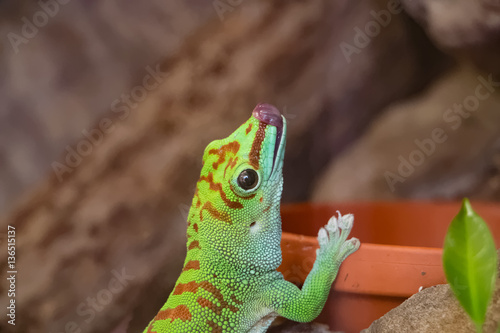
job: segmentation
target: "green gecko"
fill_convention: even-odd
[[[286,137],[286,120],[274,106],[267,104],[258,104],[250,118],[227,138],[211,142],[205,150],[202,169],[188,217],[187,239],[187,253],[183,269],[168,300],[143,333],[224,332],[265,332],[277,315],[299,322],[310,322],[317,317],[325,304],[332,284],[344,259],[360,247],[359,240],[355,238],[347,239],[353,224],[353,215],[348,215],[331,218],[326,226],[318,231],[319,247],[314,265],[301,289],[284,279],[281,273],[276,271],[282,260],[280,247],[281,231],[280,203],[283,184],[282,172]]]

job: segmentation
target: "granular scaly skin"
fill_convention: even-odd
[[[346,240],[352,226],[352,215],[332,217],[325,228],[321,228],[318,235],[319,247],[315,263],[301,290],[293,284],[284,280],[282,274],[276,271],[281,262],[281,230],[280,203],[283,184],[282,170],[286,136],[286,121],[272,105],[260,104],[254,109],[252,117],[227,138],[211,142],[204,152],[202,169],[188,217],[187,240],[187,253],[183,269],[169,298],[143,333],[221,332],[265,332],[277,315],[299,322],[308,322],[317,317],[322,309],[342,261],[359,247],[358,239]]]

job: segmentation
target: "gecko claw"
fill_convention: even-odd
[[[356,238],[347,239],[353,226],[354,220],[354,216],[351,214],[347,214],[343,216],[337,211],[339,217],[332,216],[324,227],[319,230],[318,235],[318,242],[320,246],[317,253],[318,256],[329,257],[333,256],[341,262],[349,255],[356,251],[360,246],[360,241]]]

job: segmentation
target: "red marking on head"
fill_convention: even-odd
[[[269,210],[271,207],[271,205],[270,205],[264,209],[263,208],[263,212],[265,212],[269,211]]]
[[[260,120],[258,130],[257,130],[255,138],[252,144],[251,150],[249,154],[249,161],[252,166],[257,170],[259,169],[259,165],[260,153],[265,136],[265,129],[267,125],[267,124],[261,121]]]
[[[232,223],[231,218],[227,212],[219,212],[210,202],[206,202],[203,206],[200,211],[200,218],[201,222],[203,220],[203,216],[202,214],[203,210],[207,210],[213,218],[227,223],[231,225]]]
[[[193,226],[194,231],[197,232],[198,232],[198,226],[196,222]]]
[[[235,157],[234,159],[231,157],[228,162],[225,168],[224,173],[224,179],[226,176],[226,172],[228,168],[233,169],[235,167],[238,160],[238,157]]]
[[[189,250],[197,248],[197,249],[201,249],[201,248],[198,241],[196,240],[194,241],[192,241],[189,246],[188,249]]]
[[[226,173],[229,166],[232,164],[233,158],[231,157],[226,165],[225,169],[224,170],[224,177],[223,175],[224,179],[226,177]]]
[[[246,134],[248,135],[252,128],[252,123],[249,123],[249,125],[246,130]]]
[[[195,270],[199,270],[200,268],[200,262],[197,260],[192,260],[188,262],[187,262],[184,267],[182,271]]]
[[[226,194],[223,189],[221,183],[215,183],[213,177],[213,173],[209,172],[208,176],[201,176],[199,180],[199,182],[204,181],[208,181],[210,190],[217,191],[220,193],[221,198],[228,207],[234,209],[239,209],[243,208],[243,206],[240,202],[234,201],[229,200],[226,195]]]
[[[263,197],[260,197],[259,201],[262,202],[263,202]]]
[[[230,152],[234,154],[235,154],[239,151],[240,147],[240,146],[239,142],[235,141],[234,141],[224,145],[218,149],[213,149],[209,150],[209,154],[213,154],[218,155],[218,159],[217,161],[213,163],[213,168],[217,170],[218,166],[224,162],[226,157],[226,153]]]
[[[192,317],[191,313],[186,305],[178,305],[178,306],[172,309],[166,309],[159,312],[154,319],[155,321],[158,320],[162,320],[169,319],[174,320],[179,319],[183,321],[190,321]]]

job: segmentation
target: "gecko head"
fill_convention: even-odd
[[[207,242],[206,247],[211,247],[227,261],[231,262],[238,269],[247,269],[254,271],[261,269],[275,269],[281,262],[280,240],[281,236],[280,202],[283,183],[282,173],[286,136],[286,121],[275,106],[267,104],[259,104],[254,109],[250,118],[227,138],[210,143],[204,153],[202,173],[197,187],[198,204],[200,217],[200,239]]]

